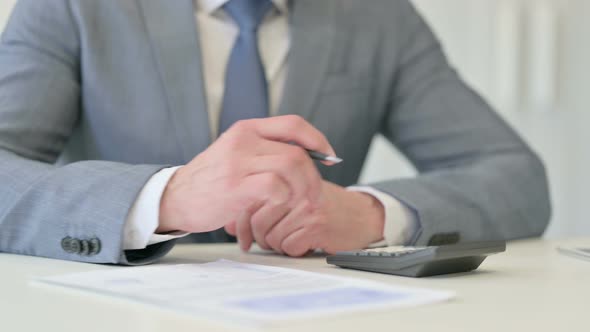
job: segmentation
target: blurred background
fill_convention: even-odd
[[[545,160],[550,178],[553,204],[553,218],[545,236],[553,238],[590,235],[590,220],[587,216],[590,205],[587,201],[590,182],[590,149],[585,145],[590,143],[590,109],[590,7],[589,0],[413,0],[416,5],[439,36],[451,61],[466,81],[487,99],[503,117],[513,125]],[[362,176],[362,182],[370,182],[390,177],[392,168],[399,177],[415,175],[413,168],[382,137],[376,137]],[[16,0],[0,0],[0,31],[2,30]]]

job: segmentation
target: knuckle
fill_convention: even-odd
[[[312,216],[314,211],[314,207],[312,203],[307,199],[306,199],[301,202],[301,214],[304,216]]]
[[[294,257],[296,256],[292,247],[290,246],[286,246],[282,249],[284,253],[284,254],[288,255],[286,256]]]
[[[235,132],[228,133],[223,135],[224,142],[226,146],[229,150],[234,151],[240,150],[242,143],[244,139],[242,135],[237,131],[233,131]]]
[[[326,229],[328,229],[328,224],[325,218],[317,217],[312,219],[312,222],[308,225],[309,233],[313,236],[317,238],[323,236],[321,235],[326,233]]]
[[[269,175],[264,176],[261,180],[259,184],[261,190],[268,193],[269,192],[273,192],[282,186],[282,182],[280,178],[277,174],[271,173],[267,174]]]
[[[269,247],[265,240],[264,239],[264,235],[261,230],[255,226],[253,222],[251,226],[252,228],[252,232],[254,239],[259,246],[263,249],[268,249]]]
[[[273,234],[268,234],[267,236],[266,234],[264,241],[265,239],[266,244],[276,250],[279,250],[280,248],[280,242],[277,236],[271,235]]]
[[[259,216],[255,215],[254,215],[251,220],[251,227],[254,233],[258,234],[262,234],[264,231],[265,220]]]
[[[249,120],[239,120],[232,125],[230,129],[233,132],[240,133],[244,133],[249,131],[250,129],[250,124]]]
[[[280,183],[275,186],[271,189],[271,196],[268,198],[267,203],[272,208],[278,207],[287,204],[291,196],[291,189],[281,181]]]
[[[291,122],[295,124],[301,124],[305,123],[305,119],[301,116],[296,114],[290,114],[292,115],[288,115]]]
[[[288,125],[291,130],[295,131],[301,128],[307,124],[305,123],[307,123],[305,119],[299,115],[288,115],[286,120],[288,121]]]
[[[289,256],[292,257],[298,257],[303,255],[305,253],[301,251],[303,251],[298,244],[286,244],[283,248],[284,253]]]

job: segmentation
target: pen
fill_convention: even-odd
[[[306,149],[306,150],[311,158],[315,160],[332,162],[336,164],[340,163],[344,160],[340,158],[335,156],[330,156],[320,152],[312,150]]]
[[[309,149],[305,149],[308,154],[312,159],[322,161],[327,161],[331,162],[335,164],[342,163],[343,159],[336,156],[332,156],[313,150]],[[299,146],[297,143],[293,142],[288,142],[288,144],[293,145]]]

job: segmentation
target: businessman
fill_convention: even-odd
[[[226,241],[234,234],[245,251],[256,241],[262,248],[298,257],[315,248],[330,252],[384,245],[444,243],[537,236],[544,232],[550,212],[545,173],[541,161],[480,97],[465,85],[449,65],[435,37],[408,0],[171,0],[55,0],[49,1],[21,0],[17,4],[0,43],[0,251],[96,263],[145,264],[164,256],[177,241],[209,242]],[[370,141],[381,132],[415,165],[420,176],[363,185],[356,184]],[[305,148],[344,158],[344,164],[313,163]]]

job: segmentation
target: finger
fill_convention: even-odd
[[[253,237],[251,229],[250,219],[253,213],[259,208],[261,204],[258,204],[242,212],[236,223],[236,236],[238,240],[239,245],[242,250],[246,252],[250,249],[253,241]]]
[[[310,251],[316,249],[312,247],[312,242],[305,229],[301,228],[296,231],[292,233],[287,237],[283,241],[281,245],[282,251],[289,256],[294,257],[300,257],[306,255]]]
[[[229,234],[233,236],[236,236],[237,230],[236,223],[237,222],[233,221],[228,224],[224,226],[225,231]]]
[[[301,228],[305,225],[306,220],[310,218],[312,211],[310,204],[306,202],[303,202],[296,207],[280,221],[274,225],[274,226],[266,236],[265,241],[272,249],[278,252],[282,252],[282,242],[290,235]]]
[[[232,157],[256,156],[274,154],[280,154],[285,152],[285,148],[290,145],[286,142],[271,140],[260,135],[255,131],[255,127],[250,122],[258,120],[245,120],[239,122],[221,135],[213,144],[216,145],[224,145],[223,149],[214,149],[215,152],[220,153],[220,156]]]
[[[265,138],[259,137],[254,143],[255,146],[253,146],[256,156],[273,155],[280,155],[291,152],[293,148],[294,149],[300,149],[302,148],[284,142],[274,141]]]
[[[313,150],[307,150],[293,142],[284,142],[269,140],[263,137],[259,137],[258,143],[253,141],[251,144],[254,147],[256,155],[268,155],[277,154],[292,153],[295,151],[302,150],[308,158],[318,160],[324,164],[331,166],[338,163],[334,161],[324,160],[320,160],[318,156],[324,157],[322,156],[324,155]]]
[[[337,155],[325,136],[308,122],[301,117],[296,115],[284,115],[286,116],[271,117],[263,119],[245,120],[242,126],[250,126],[259,135],[267,139],[284,142],[293,142],[304,148],[313,150],[334,156]]]
[[[251,228],[251,217],[263,206],[267,204],[274,206],[282,205],[287,203],[291,195],[289,187],[278,175],[271,173],[263,173],[249,176],[244,179],[239,187],[241,191],[239,195],[244,197],[245,204],[243,211],[239,211],[239,216],[236,222],[236,233],[241,249],[245,251],[249,250],[253,241],[253,236]]]
[[[267,244],[265,239],[267,234],[270,232],[273,227],[289,213],[290,209],[287,205],[283,205],[275,206],[265,205],[254,214],[251,219],[251,226],[253,235],[256,242],[260,247],[266,250],[268,250],[272,248]]]
[[[283,154],[257,157],[251,160],[246,168],[251,174],[264,173],[268,172],[277,174],[288,183],[291,189],[293,203],[305,198],[314,202],[319,199],[321,187],[321,177],[317,169],[311,160],[302,149],[290,146]]]

